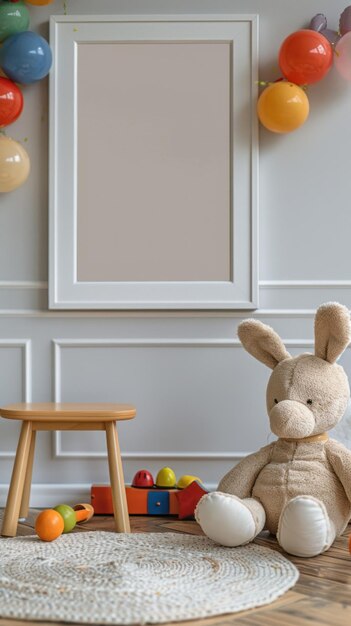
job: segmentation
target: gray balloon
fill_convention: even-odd
[[[351,31],[351,6],[347,6],[344,10],[340,16],[339,25],[339,30],[342,36],[348,32]]]
[[[311,20],[309,28],[312,30],[319,32],[326,29],[327,27],[327,19],[325,15],[320,13],[317,13]]]
[[[325,29],[320,31],[321,36],[322,34],[334,47],[340,38],[340,36],[338,32],[330,29]]]

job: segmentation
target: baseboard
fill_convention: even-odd
[[[90,502],[90,484],[33,484],[31,491],[30,506],[34,508],[50,508],[60,503],[74,504],[81,502]],[[4,484],[0,484],[0,508],[5,506],[8,490],[8,485]]]
[[[83,483],[79,484],[33,484],[31,492],[30,505],[33,508],[50,508],[62,503],[71,504],[76,504],[82,502],[90,502],[90,491],[91,485]],[[8,490],[8,485],[4,484],[0,484],[0,507],[5,507]],[[215,490],[217,486],[215,483],[209,483],[204,485],[207,490]]]

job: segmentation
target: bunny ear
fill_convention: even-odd
[[[315,318],[315,355],[320,358],[331,363],[335,362],[343,352],[349,344],[351,339],[351,328],[350,315],[348,309],[344,306],[338,303],[331,302],[321,305],[318,309]]]
[[[245,349],[254,357],[272,369],[274,369],[279,362],[292,356],[287,351],[279,335],[270,327],[257,320],[252,319],[248,319],[239,324],[238,329],[238,336]]]

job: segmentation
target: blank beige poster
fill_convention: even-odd
[[[225,42],[152,42],[79,44],[77,50],[78,76],[77,95],[77,280],[84,281],[226,281],[231,279],[230,236],[231,223],[230,208],[230,147],[231,85],[230,44]]]

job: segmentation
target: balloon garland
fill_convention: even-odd
[[[257,105],[257,115],[262,125],[270,131],[281,134],[292,132],[304,124],[309,114],[309,102],[306,92],[307,86],[323,79],[330,70],[334,61],[336,69],[343,78],[351,82],[351,6],[347,6],[340,15],[338,31],[328,29],[326,16],[319,13],[312,18],[308,29],[302,29],[292,33],[284,40],[280,48],[278,59],[283,78],[272,83],[260,82],[265,88],[259,97]],[[52,62],[51,48],[44,38],[29,30],[30,14],[23,0],[0,0],[0,67],[7,77],[0,77],[0,130],[17,120],[23,109],[23,95],[16,83],[30,84],[42,79],[49,73]],[[21,144],[3,134],[0,134],[0,193],[14,190],[24,183],[29,175],[30,163],[28,154]],[[27,4],[40,7],[50,5],[54,0],[26,0]],[[64,1],[64,14],[66,5]]]
[[[51,48],[46,40],[35,32],[28,30],[30,21],[29,11],[23,0],[0,0],[0,66],[6,77],[0,77],[0,140],[0,192],[9,192],[19,187],[27,180],[30,170],[30,161],[28,153],[20,143],[4,134],[3,129],[17,120],[23,109],[23,97],[21,89],[16,83],[26,85],[39,81],[49,73],[52,62]],[[25,0],[28,5],[42,6],[50,4],[53,0]]]
[[[339,30],[335,31],[327,28],[327,18],[322,14],[317,14],[312,18],[308,29],[302,29],[292,33],[283,41],[280,48],[278,58],[279,65],[283,78],[271,83],[260,82],[265,88],[259,97],[257,105],[257,114],[262,125],[269,130],[276,133],[288,133],[300,127],[307,119],[309,112],[309,103],[306,91],[307,87],[322,80],[330,70],[334,61],[335,66],[340,75],[347,80],[351,81],[351,6],[347,6],[340,16],[339,25]]]

